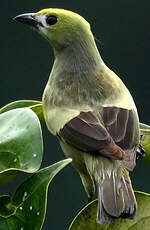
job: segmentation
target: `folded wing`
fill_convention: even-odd
[[[132,168],[135,163],[130,161],[135,161],[136,148],[137,148],[139,142],[138,119],[136,114],[133,110],[129,110],[115,107],[102,107],[99,113],[93,112],[81,112],[79,116],[75,117],[66,124],[63,129],[60,130],[59,135],[62,138],[68,143],[73,146],[83,151],[96,154],[100,154],[103,156],[115,159],[123,160]]]

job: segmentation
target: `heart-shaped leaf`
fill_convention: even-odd
[[[15,194],[12,199],[8,196],[4,196],[0,198],[0,204],[4,205],[0,210],[0,229],[5,230],[41,230],[45,218],[47,203],[47,197],[48,187],[55,175],[67,165],[71,162],[71,159],[67,159],[45,168],[35,173],[22,184],[17,190]]]
[[[100,225],[96,223],[97,213],[97,200],[92,202],[82,209],[80,213],[76,216],[71,225],[69,229],[70,230],[84,230],[82,229],[91,230],[136,230],[134,229],[139,230],[143,229],[144,230],[148,230],[150,227],[150,195],[145,193],[139,192],[135,193],[138,205],[138,210],[136,216],[137,217],[133,220],[119,218],[113,223]]]
[[[20,109],[14,109],[4,113],[0,114],[0,184],[7,183],[20,171],[29,172],[27,173],[32,173],[38,170],[41,164],[43,153],[43,141],[42,137],[41,126],[38,118],[32,110],[28,108],[22,108]]]

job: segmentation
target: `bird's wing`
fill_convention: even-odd
[[[71,120],[65,125],[63,129],[60,130],[59,134],[60,138],[63,138],[66,142],[80,150],[102,155],[114,159],[123,159],[127,157],[123,154],[130,155],[134,155],[128,161],[135,159],[136,151],[132,151],[138,144],[138,140],[139,136],[138,132],[138,119],[134,111],[120,108],[112,107],[103,107],[98,114],[94,112],[82,112],[77,116]]]
[[[105,126],[107,130],[115,142],[120,148],[124,150],[125,154],[124,159],[121,163],[125,166],[124,167],[131,171],[132,171],[136,164],[136,152],[137,148],[139,145],[139,121],[137,113],[135,110],[131,110],[115,107],[104,107],[102,110],[102,115]]]
[[[122,108],[114,107],[103,107],[101,113],[104,124],[107,130],[112,137],[116,144],[120,146],[122,149],[127,150],[131,149],[139,144],[139,123],[137,114],[134,110],[130,110]]]

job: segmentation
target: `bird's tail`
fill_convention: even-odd
[[[106,175],[101,184],[97,184],[98,196],[98,203],[97,222],[100,224],[113,222],[115,219],[120,217],[125,218],[133,219],[135,215],[137,206],[136,201],[128,173],[127,169],[123,169],[123,173],[121,173],[121,176],[117,175],[115,171],[112,171],[110,175]]]
[[[93,179],[97,188],[98,194],[98,203],[97,222],[100,224],[113,222],[116,219],[120,217],[125,218],[133,219],[135,215],[137,206],[135,197],[129,175],[129,173],[124,167],[121,161],[116,160],[112,160],[108,158],[100,157],[88,154],[90,155],[86,155],[85,160],[86,166],[89,173]]]

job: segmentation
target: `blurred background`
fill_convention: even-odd
[[[25,26],[12,20],[13,17],[19,14],[29,12],[35,12],[43,8],[55,7],[68,9],[77,12],[87,19],[92,24],[92,30],[95,36],[100,41],[96,44],[106,64],[120,76],[129,89],[133,96],[136,103],[141,121],[145,123],[150,124],[150,65],[150,16],[149,12],[150,8],[150,0],[145,0],[141,1],[133,0],[122,1],[118,0],[114,1],[110,0],[100,1],[102,0],[84,1],[78,0],[74,1],[64,0],[32,0],[28,1],[12,0],[1,1],[0,28],[0,104],[1,107],[10,102],[22,99],[31,99],[40,100],[48,78],[53,62],[53,55],[52,50],[46,40],[36,33]],[[48,209],[45,223],[43,229],[67,230],[73,218],[84,205],[87,200],[87,198],[78,175],[71,165],[61,172],[53,181],[49,190],[48,199]],[[44,157],[42,167],[47,166],[64,158],[63,154],[58,143],[57,139],[48,132],[46,127],[43,124],[44,146]],[[139,160],[136,168],[131,175],[134,189],[144,191],[150,193],[150,166],[143,160]],[[0,193],[12,191],[15,191],[16,187],[20,182],[19,177],[9,187],[0,188]]]

